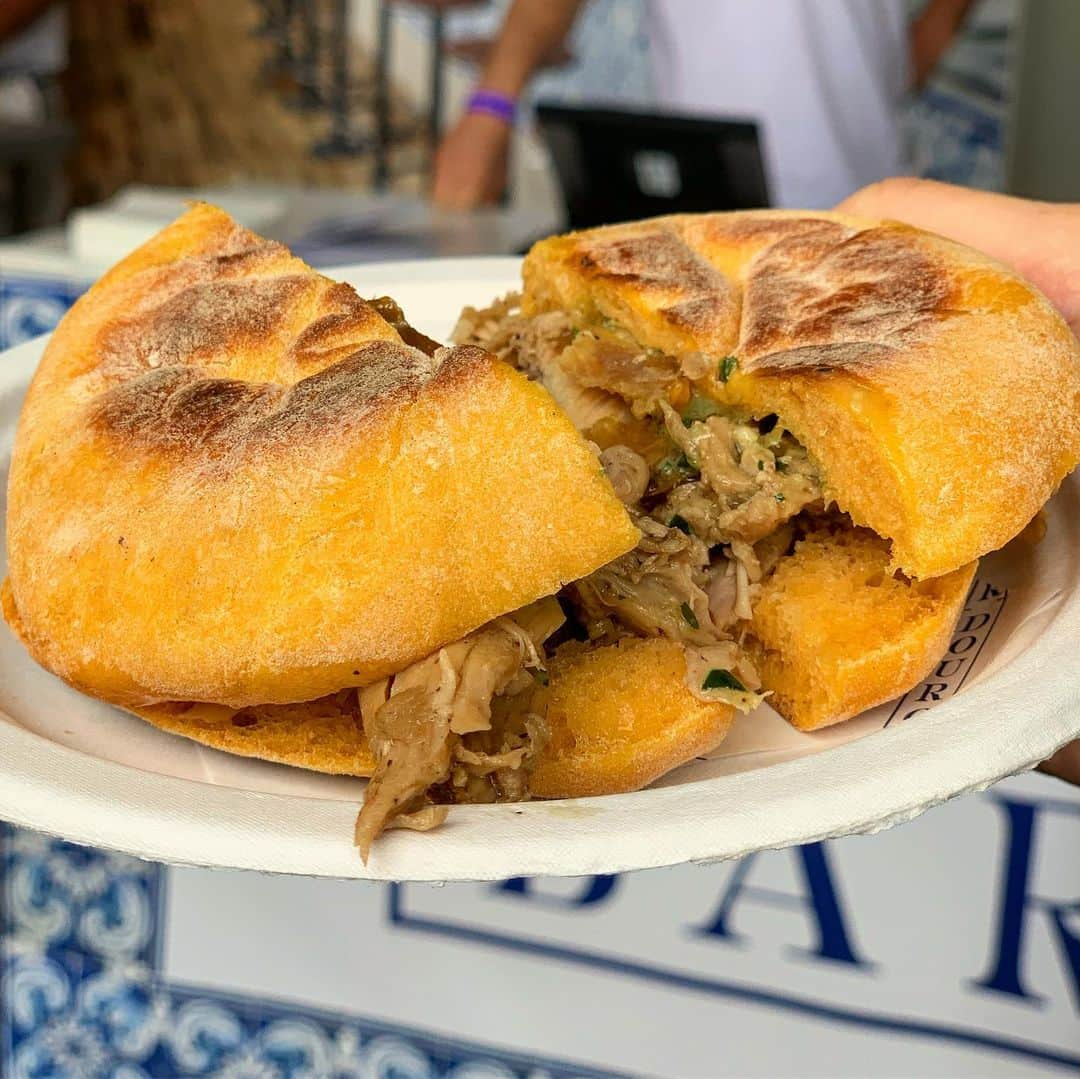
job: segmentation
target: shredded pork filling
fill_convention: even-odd
[[[736,360],[695,353],[677,358],[639,345],[627,331],[610,320],[596,318],[580,326],[561,310],[523,315],[517,295],[511,295],[483,310],[465,309],[454,335],[455,342],[480,344],[542,383],[593,444],[614,487],[643,534],[637,548],[564,591],[590,639],[603,644],[629,634],[669,637],[687,648],[687,685],[698,697],[752,708],[760,682],[736,643],[751,616],[759,585],[794,541],[792,518],[822,502],[820,474],[801,445],[771,417],[756,421],[694,392],[694,382]]]
[[[543,644],[565,619],[557,600],[550,597],[492,622],[385,680],[360,691],[361,720],[377,762],[356,825],[355,841],[365,861],[376,837],[387,827],[433,828],[445,819],[447,803],[522,800],[527,794],[527,770],[544,743],[545,686],[529,671],[544,671]]]
[[[606,645],[627,636],[661,636],[681,642],[687,654],[687,686],[697,697],[749,710],[761,699],[759,678],[738,644],[760,584],[793,543],[792,517],[821,502],[820,476],[802,446],[772,418],[757,422],[694,393],[693,383],[715,369],[717,359],[697,354],[676,358],[639,345],[624,329],[607,319],[579,327],[560,310],[524,316],[514,295],[481,310],[466,308],[454,333],[454,342],[479,344],[542,383],[593,445],[613,486],[642,533],[635,549],[563,590],[561,597],[589,642]],[[365,860],[376,837],[388,827],[428,830],[444,821],[449,803],[520,800],[528,797],[528,772],[546,741],[546,643],[566,619],[558,599],[548,598],[489,624],[359,694],[360,718],[377,762],[356,825],[356,842]]]

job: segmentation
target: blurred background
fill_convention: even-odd
[[[1080,6],[1070,0],[853,0],[710,5],[704,0],[519,0],[517,38],[507,20],[510,0],[238,0],[173,4],[160,0],[3,0],[0,17],[0,347],[46,330],[86,282],[175,215],[183,199],[197,191],[321,265],[434,255],[513,253],[558,228],[671,210],[770,205],[826,206],[866,181],[900,171],[1040,197],[1079,198],[1080,138],[1075,120]],[[516,121],[469,106],[473,89],[512,84]],[[23,278],[48,278],[52,287],[27,291]]]
[[[944,7],[922,56],[898,57],[889,24],[862,26],[841,12],[818,16],[823,25],[783,24],[762,10],[729,50],[746,43],[750,56],[674,80],[669,69],[693,64],[682,40],[703,17],[695,0],[600,0],[563,6],[581,9],[567,37],[538,56],[520,59],[534,77],[525,82],[509,144],[504,187],[467,221],[426,207],[441,134],[454,132],[475,83],[484,83],[509,3],[460,0],[240,0],[171,4],[154,0],[5,0],[0,16],[0,235],[89,262],[110,263],[144,218],[172,215],[179,191],[228,188],[233,208],[251,224],[328,251],[323,262],[428,253],[516,250],[567,221],[567,200],[605,177],[571,177],[574,130],[536,123],[536,103],[562,107],[764,122],[764,188],[739,192],[742,200],[809,204],[819,189],[787,183],[782,118],[747,116],[755,95],[702,86],[728,68],[745,85],[744,68],[762,70],[780,89],[760,107],[776,109],[776,96],[809,81],[812,93],[855,96],[865,124],[842,135],[872,141],[886,125],[894,143],[882,165],[971,185],[1055,197],[1075,196],[1077,161],[1073,61],[1080,16],[1071,0],[952,2],[868,0],[915,25],[925,7]],[[810,41],[842,76],[827,82],[813,71],[783,70],[785,56]],[[452,192],[453,169],[438,178],[442,205],[477,211],[476,189]],[[732,139],[730,132],[703,130],[687,135],[683,152]],[[718,23],[706,46],[724,58],[726,28]],[[652,187],[664,187],[664,159],[651,161]],[[642,151],[660,134],[640,132]],[[887,116],[873,96],[888,93]],[[463,157],[483,156],[475,140]],[[670,208],[680,209],[680,198],[667,191]],[[828,194],[846,195],[840,178]],[[822,137],[820,155],[836,146]]]
[[[1066,0],[589,0],[583,4],[454,0],[0,0],[0,350],[48,331],[99,273],[176,215],[186,197],[206,197],[321,266],[452,255],[513,254],[564,226],[672,210],[771,205],[826,206],[862,183],[899,171],[1042,198],[1080,200],[1080,1]],[[1044,777],[1026,776],[939,809],[890,834],[761,855],[738,864],[559,882],[515,880],[492,886],[398,888],[165,868],[0,826],[0,1077],[143,1077],[208,1075],[265,1079],[642,1075],[1049,1075],[1080,1071],[1080,795]]]

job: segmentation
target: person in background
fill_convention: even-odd
[[[673,0],[644,0],[650,57],[661,110],[757,120],[760,125],[771,198],[775,206],[826,208],[864,184],[907,171],[898,113],[908,89],[921,87],[958,32],[974,0],[929,0],[909,28],[907,0]],[[497,202],[505,190],[514,105],[539,66],[568,33],[585,0],[513,0],[467,110],[442,141],[436,159],[432,200],[444,208],[468,209]]]

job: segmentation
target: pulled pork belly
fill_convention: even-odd
[[[725,378],[738,362],[694,353],[676,357],[639,345],[626,330],[608,318],[577,326],[565,311],[522,314],[519,297],[511,293],[484,310],[466,308],[455,331],[455,343],[479,343],[543,384],[594,446],[614,488],[643,533],[637,548],[563,591],[590,640],[605,643],[626,635],[663,636],[681,642],[687,650],[687,685],[698,697],[750,708],[759,700],[757,677],[735,642],[751,618],[759,585],[794,543],[793,517],[822,503],[822,483],[817,469],[800,443],[771,416],[758,420],[694,392],[694,384],[721,368]]]
[[[633,414],[625,400],[613,391],[615,387],[597,380],[598,371],[586,362],[587,342],[595,339],[594,335],[579,333],[565,312],[552,311],[530,316],[521,315],[518,295],[510,294],[482,311],[469,307],[465,308],[452,335],[455,344],[478,344],[543,384],[579,429],[584,432],[602,420],[621,422],[631,419]],[[623,358],[624,379],[632,366]],[[612,349],[610,356],[619,355]]]
[[[550,597],[494,621],[390,678],[361,690],[359,701],[363,726],[377,762],[356,824],[355,841],[365,862],[376,837],[386,828],[403,827],[424,830],[437,826],[446,818],[446,803],[509,801],[527,798],[527,773],[546,738],[544,722],[546,688],[539,680],[544,669],[543,643],[561,626],[565,618],[557,600]]]
[[[669,528],[647,516],[630,511],[643,535],[636,548],[566,589],[591,640],[616,640],[623,629],[642,636],[664,636],[692,645],[708,645],[718,640],[725,623],[713,621],[708,592],[711,571],[709,550],[702,541],[675,528]]]
[[[779,526],[822,498],[820,479],[805,450],[786,432],[774,425],[766,432],[760,424],[738,419],[701,398],[693,398],[691,405],[699,404],[698,414],[708,409],[711,413],[700,419],[681,416],[665,403],[661,407],[665,429],[698,477],[679,484],[667,493],[660,512],[685,519],[694,533],[710,543],[755,542],[773,533]]]
[[[606,318],[597,325],[577,327],[565,311],[546,311],[526,317],[520,310],[520,297],[510,294],[483,310],[466,308],[453,334],[454,342],[480,344],[544,385],[581,431],[599,447],[602,461],[622,501],[667,524],[674,517],[688,525],[693,535],[709,544],[757,543],[805,508],[821,502],[821,477],[803,447],[771,417],[755,420],[693,391],[692,382],[716,369],[716,361],[697,353],[678,358],[638,345],[626,330]]]
[[[683,402],[689,397],[689,382],[682,377],[679,361],[654,349],[642,348],[612,322],[606,320],[603,324],[574,332],[570,343],[558,358],[557,367],[577,385],[615,395],[626,402],[634,416],[650,415],[660,403]]]
[[[611,644],[626,636],[662,636],[682,643],[687,657],[686,687],[700,700],[725,702],[747,712],[761,702],[760,683],[754,670],[733,639],[740,618],[750,618],[750,597],[761,577],[760,562],[754,547],[743,544],[737,555],[712,550],[700,539],[675,527],[669,527],[642,513],[630,510],[643,535],[636,548],[563,590],[589,640],[598,645]],[[740,558],[753,566],[753,577]]]

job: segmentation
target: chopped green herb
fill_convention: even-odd
[[[736,357],[730,355],[723,358],[720,362],[718,370],[718,376],[720,381],[726,383],[738,367],[738,361]]]
[[[774,496],[775,499],[778,503],[782,503],[786,501],[784,494],[778,491]]]
[[[702,421],[713,415],[723,413],[723,408],[718,403],[700,395],[694,394],[682,414],[684,426],[689,427],[694,423]]]
[[[765,464],[764,460],[760,459],[757,462],[757,470],[760,471],[764,470]]]
[[[699,621],[688,603],[682,602],[680,609],[684,619],[693,629],[699,629]]]
[[[701,688],[706,690],[725,689],[746,692],[746,687],[729,670],[715,668],[708,671]]]
[[[689,477],[697,474],[699,470],[689,461],[685,454],[681,453],[676,455],[671,455],[661,460],[656,467],[656,474],[661,480],[670,481],[674,485]]]
[[[689,524],[683,516],[676,514],[668,521],[668,527],[677,529],[688,535],[692,532]]]
[[[540,685],[545,686],[549,685],[550,679],[548,671],[543,668],[532,668],[530,671],[533,677]]]

